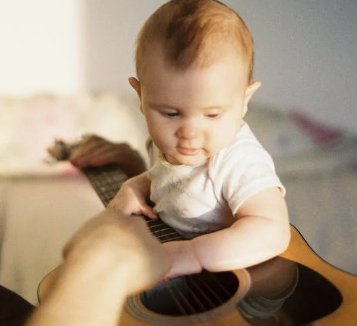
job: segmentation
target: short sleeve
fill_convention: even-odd
[[[275,187],[279,188],[284,196],[286,191],[279,178],[269,164],[265,164],[261,162],[256,163],[252,163],[244,167],[244,173],[240,173],[232,169],[225,179],[222,190],[223,190],[223,195],[234,215],[239,208],[247,199],[261,191],[266,189]]]
[[[269,153],[265,150],[251,132],[247,125],[237,139],[235,143],[217,156],[212,164],[212,179],[216,186],[216,191],[220,192],[233,214],[235,214],[239,208],[247,199],[261,191],[266,189],[275,187],[279,188],[284,196],[286,191],[275,171],[275,168],[273,160]]]

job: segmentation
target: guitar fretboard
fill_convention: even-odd
[[[110,201],[112,200],[123,184],[128,178],[118,165],[109,165],[102,167],[87,167],[82,170],[105,207],[107,207]],[[159,220],[152,220],[145,216],[144,217],[150,230],[162,243],[175,240],[183,240],[182,236],[176,231]]]
[[[106,208],[109,203],[114,197],[121,187],[122,185],[128,178],[122,170],[118,166],[114,165],[108,165],[104,167],[87,167],[82,170],[85,175]]]

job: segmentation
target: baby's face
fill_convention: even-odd
[[[228,145],[232,143],[242,123],[242,119],[246,111],[247,103],[250,97],[247,93],[247,68],[244,63],[229,57],[225,57],[207,68],[191,68],[184,70],[177,70],[165,65],[163,60],[158,56],[153,55],[150,59],[150,63],[145,71],[145,77],[140,86],[141,109],[145,117],[152,140],[170,164],[195,166],[202,163]]]

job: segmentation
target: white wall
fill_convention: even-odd
[[[95,90],[118,90],[124,92],[131,92],[126,78],[134,73],[133,56],[135,36],[143,22],[151,12],[165,1],[161,0],[31,0],[0,0],[0,93],[9,92],[26,93],[46,89],[55,91],[74,92],[84,89]],[[357,59],[357,0],[303,0],[299,1],[285,0],[259,1],[227,0],[224,2],[238,11],[246,21],[254,36],[256,45],[256,78],[262,81],[263,86],[256,96],[255,102],[261,105],[285,110],[298,109],[323,122],[357,132],[357,91]]]
[[[23,94],[41,91],[53,90],[57,92],[71,92],[83,86],[82,44],[81,29],[82,23],[80,2],[71,0],[0,0],[0,93]]]
[[[357,133],[357,0],[316,0],[312,1],[304,0],[297,1],[287,0],[260,1],[256,0],[245,1],[227,0],[226,3],[236,8],[247,22],[254,36],[256,45],[256,77],[263,81],[263,86],[257,95],[257,101],[282,109],[297,109],[307,113],[317,120],[333,125],[337,125],[349,129]]]

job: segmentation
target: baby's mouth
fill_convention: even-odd
[[[201,149],[197,148],[189,148],[181,147],[177,147],[177,150],[180,154],[188,156],[192,156],[196,155],[199,151]]]

